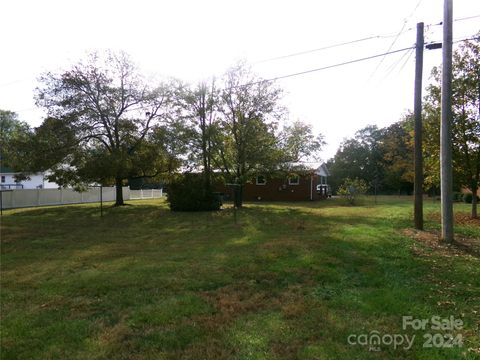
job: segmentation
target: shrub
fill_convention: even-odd
[[[204,187],[204,182],[201,175],[193,174],[187,174],[169,184],[169,190],[167,194],[167,200],[172,211],[212,211],[219,210],[222,204],[220,197],[212,192],[211,189],[207,190]]]
[[[460,192],[453,192],[453,201],[455,202],[459,202],[463,201],[463,198],[464,194]]]
[[[467,203],[471,204],[473,200],[473,194],[471,193],[465,193],[463,196],[463,200],[466,204]],[[477,202],[480,201],[480,199],[477,195]]]
[[[364,180],[356,178],[354,179],[347,178],[342,185],[341,184],[338,190],[338,194],[346,199],[350,205],[354,205],[355,201],[358,196],[363,195],[367,192],[368,188],[367,184]]]

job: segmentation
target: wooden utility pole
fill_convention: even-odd
[[[414,100],[414,117],[415,121],[414,130],[414,209],[414,225],[416,229],[423,230],[423,170],[422,147],[422,87],[423,65],[424,37],[424,23],[422,22],[417,24],[416,49],[415,77]]]
[[[452,108],[452,36],[453,10],[453,0],[444,0],[443,40],[442,53],[443,64],[442,65],[441,102],[440,152],[440,165],[441,169],[440,173],[441,183],[441,211],[442,233],[442,240],[448,243],[453,243],[453,195],[452,172],[452,143],[451,136]]]

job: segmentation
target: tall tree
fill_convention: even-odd
[[[380,129],[376,126],[370,125],[358,131],[357,131],[354,138],[344,140],[334,157],[329,163],[329,168],[332,175],[331,184],[335,190],[348,178],[356,178],[364,180],[372,188],[378,187],[382,184],[383,174],[383,160],[381,150],[382,137],[384,136],[384,129]]]
[[[454,183],[458,186],[463,186],[473,193],[473,197],[471,214],[474,218],[478,217],[477,206],[477,195],[480,182],[480,41],[467,41],[463,43],[455,50],[453,55],[452,104],[453,120],[452,124],[453,166]],[[438,135],[438,119],[440,99],[440,81],[441,75],[438,68],[434,68],[432,72],[435,83],[429,86],[426,102],[426,125],[434,135]],[[437,173],[438,169],[439,153],[438,136],[426,138],[426,148],[431,158],[432,168],[428,168],[431,177],[435,179],[435,175],[430,173]]]
[[[77,171],[78,179],[103,181],[112,178],[116,187],[116,206],[124,204],[122,190],[123,181],[132,175],[132,163],[152,130],[154,124],[162,118],[168,104],[168,89],[163,86],[152,88],[147,86],[129,57],[124,53],[108,53],[103,56],[93,53],[86,62],[81,62],[61,74],[47,73],[40,78],[41,85],[36,92],[37,105],[45,108],[50,116],[61,121],[75,134],[76,142],[75,153],[62,159],[62,163]]]
[[[212,171],[215,159],[215,152],[217,148],[218,128],[218,112],[219,92],[215,86],[215,81],[213,78],[211,83],[203,82],[198,83],[195,87],[185,86],[181,86],[179,100],[185,118],[189,120],[191,130],[190,137],[192,154],[194,155],[194,162],[201,164],[204,181],[204,191],[211,191]]]
[[[46,118],[40,126],[31,130],[27,135],[16,141],[13,145],[14,154],[11,159],[11,163],[17,173],[16,179],[27,179],[31,173],[46,172],[46,178],[50,181],[59,184],[60,186],[73,183],[74,174],[68,168],[68,162],[63,161],[68,157],[73,161],[73,156],[77,151],[77,142],[75,133],[66,123],[58,119],[52,118]]]
[[[410,193],[413,189],[414,172],[413,163],[413,115],[407,114],[404,119],[397,122],[384,129],[380,147],[381,154],[383,162],[383,184],[386,189],[392,190],[396,190],[401,193]]]
[[[437,192],[440,188],[440,120],[440,87],[430,84],[427,88],[427,90],[423,105],[423,146],[424,168],[424,183],[425,187],[432,191]],[[432,74],[435,78],[437,72],[437,68],[432,69]]]
[[[285,125],[279,136],[280,146],[284,154],[284,160],[287,162],[298,162],[312,160],[318,160],[320,152],[325,144],[324,137],[321,133],[315,136],[312,125],[298,120],[290,124]]]
[[[15,112],[4,110],[0,110],[0,162],[3,167],[15,167],[15,159],[17,156],[17,150],[21,149],[16,145],[23,141],[31,135],[31,130],[28,124],[19,120],[17,115]]]
[[[243,185],[254,174],[274,168],[280,160],[280,154],[275,133],[278,121],[284,114],[283,108],[279,104],[281,90],[270,82],[262,80],[253,74],[245,64],[239,64],[225,73],[224,88],[221,93],[220,111],[222,118],[219,125],[222,133],[220,141],[219,155],[221,167],[229,182],[238,183],[235,199],[235,206],[242,206]]]
[[[413,161],[412,157],[413,139],[412,119],[410,115],[406,115],[404,119],[384,128],[380,128],[371,125],[357,131],[354,138],[344,140],[336,154],[328,163],[331,174],[331,184],[335,189],[348,178],[356,178],[364,180],[369,186],[371,190],[392,193],[411,193],[413,189]]]

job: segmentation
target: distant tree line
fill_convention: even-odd
[[[358,178],[367,182],[370,193],[395,194],[411,194],[413,190],[413,114],[407,114],[399,121],[387,127],[368,126],[356,132],[354,137],[343,141],[334,157],[327,163],[332,175],[330,182],[335,192],[347,178]],[[455,51],[453,57],[453,114],[452,125],[454,190],[459,191],[463,188],[472,192],[472,217],[477,217],[477,190],[480,185],[480,49],[479,40],[463,42]],[[425,176],[424,191],[433,194],[439,194],[440,180],[440,97],[441,91],[440,82],[441,76],[439,67],[432,70],[432,84],[428,86],[423,106],[423,136],[424,172]]]
[[[328,161],[327,166],[331,173],[330,184],[335,193],[347,178],[356,178],[364,180],[368,185],[370,193],[397,194],[410,194],[413,190],[413,155],[412,132],[413,125],[411,116],[406,116],[405,119],[385,128],[379,128],[373,125],[368,126],[356,132],[354,137],[343,141],[332,160]]]

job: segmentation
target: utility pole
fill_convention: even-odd
[[[453,243],[453,196],[452,173],[452,149],[451,132],[452,110],[452,41],[453,7],[453,0],[444,0],[443,38],[442,55],[442,73],[441,96],[441,116],[440,139],[440,165],[441,169],[440,173],[441,183],[441,206],[442,240],[448,243]]]
[[[424,37],[424,22],[417,23],[416,48],[415,79],[414,98],[414,118],[415,122],[414,127],[414,223],[415,229],[423,230],[423,170],[422,147],[422,87],[423,65]]]

